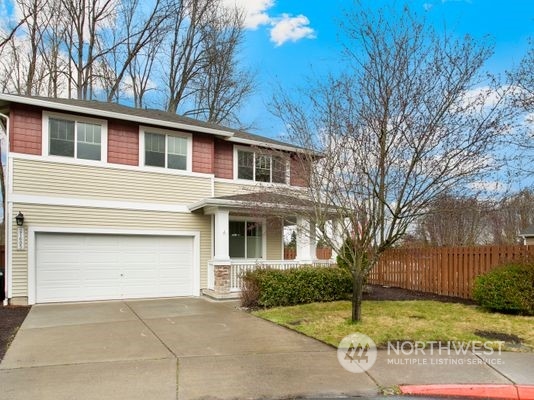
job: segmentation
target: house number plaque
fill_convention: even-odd
[[[25,229],[21,227],[18,227],[17,230],[17,249],[20,250],[24,250],[25,246]]]

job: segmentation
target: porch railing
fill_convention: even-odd
[[[327,267],[336,263],[331,260],[316,260],[310,263],[309,262],[304,264],[294,260],[273,260],[259,261],[259,260],[255,262],[247,261],[231,261],[230,278],[230,291],[235,292],[241,291],[243,283],[242,277],[246,272],[254,270],[258,268],[268,268],[280,270],[285,270],[293,268],[297,268],[311,265],[315,267]]]

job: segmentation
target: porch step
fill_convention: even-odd
[[[217,300],[235,300],[240,298],[240,292],[234,292],[226,293],[222,294],[209,289],[202,289],[202,294],[212,299]]]

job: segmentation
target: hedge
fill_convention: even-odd
[[[509,263],[476,278],[473,290],[473,297],[476,302],[483,307],[493,311],[516,314],[530,315],[534,315],[534,263]]]
[[[316,302],[322,302],[348,299],[352,290],[352,282],[350,273],[344,269],[336,267],[302,267],[286,270],[279,270],[264,268],[248,272],[243,276],[244,284],[241,297],[242,305],[246,307],[264,307],[285,306]]]

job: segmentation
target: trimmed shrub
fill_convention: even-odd
[[[348,299],[352,289],[351,274],[345,270],[337,267],[303,267],[286,270],[278,270],[266,268],[248,272],[244,276],[244,286],[241,299],[244,307],[264,307],[285,306],[308,303]]]
[[[475,281],[473,291],[473,297],[476,302],[483,307],[491,310],[506,313],[529,315],[534,315],[534,264],[510,263],[502,266],[484,275],[478,276]]]

